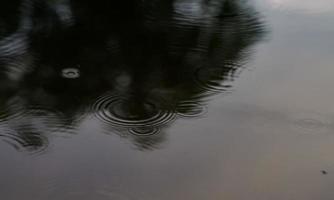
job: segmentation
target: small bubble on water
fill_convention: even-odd
[[[70,79],[75,79],[80,77],[80,70],[76,68],[66,68],[62,70],[62,77]]]

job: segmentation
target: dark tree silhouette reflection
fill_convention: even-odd
[[[171,122],[179,117],[196,117],[204,113],[207,97],[216,93],[229,91],[231,83],[238,73],[249,56],[250,47],[260,40],[264,34],[264,28],[258,13],[243,1],[217,0],[172,0],[162,1],[158,0],[142,1],[133,0],[121,1],[56,0],[52,1],[17,0],[0,9],[6,12],[0,16],[0,52],[1,82],[0,117],[1,137],[17,148],[34,151],[45,148],[48,143],[48,135],[54,133],[75,133],[75,128],[84,118],[93,116],[111,133],[116,133],[130,139],[141,149],[152,149],[165,139],[164,130]]]

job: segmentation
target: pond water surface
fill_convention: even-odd
[[[105,0],[92,1],[86,0],[14,0],[0,5],[0,200],[222,200],[332,200],[334,196],[334,65],[334,0],[171,0],[126,0],[117,2]]]

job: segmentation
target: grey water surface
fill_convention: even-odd
[[[332,200],[334,196],[334,55],[334,1],[327,0],[138,0],[110,1],[106,0],[12,0],[0,4],[0,200],[206,200]]]

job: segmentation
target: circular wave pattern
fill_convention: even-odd
[[[22,127],[18,127],[15,129],[16,130],[3,127],[1,127],[1,130],[0,139],[13,147],[17,150],[22,150],[27,151],[30,153],[37,154],[41,153],[46,150],[49,145],[49,142],[46,136],[40,133],[36,132],[36,131],[33,127],[29,126],[20,126]]]
[[[180,103],[177,107],[177,114],[182,117],[190,117],[188,118],[199,117],[205,115],[207,112],[207,107],[196,102],[185,101],[185,102]]]
[[[224,92],[228,91],[232,87],[229,85],[223,83],[230,82],[232,78],[233,80],[235,66],[231,65],[232,66],[228,66],[217,68],[201,67],[196,70],[194,75],[195,77],[195,81],[199,86],[200,87],[209,92]]]
[[[11,120],[16,119],[22,118],[26,113],[28,111],[21,106],[16,104],[19,104],[16,102],[12,102],[8,105],[7,105],[2,109],[0,109],[0,123],[5,123]]]
[[[294,124],[303,131],[312,132],[319,132],[319,131],[328,129],[329,130],[331,129],[332,125],[331,123],[327,121],[322,121],[321,119],[307,118],[303,118],[305,119],[301,119],[295,120]]]
[[[25,116],[28,120],[28,118],[34,119],[35,126],[42,132],[47,133],[57,132],[60,131],[64,131],[70,128],[65,126],[65,120],[63,114],[60,112],[51,108],[47,108],[35,106],[33,107],[29,107],[26,112]]]
[[[139,128],[131,128],[129,129],[129,133],[136,136],[151,136],[156,134],[160,132],[160,129],[156,127],[150,127],[146,128],[143,127]]]
[[[18,110],[20,111],[13,113],[9,113],[12,111],[6,110],[1,110],[0,113],[0,123],[5,122],[10,120],[15,119],[22,117],[23,114],[24,116],[25,111],[23,110]]]
[[[160,127],[169,123],[175,119],[175,113],[173,112],[162,110],[154,103],[149,101],[138,102],[130,97],[119,96],[110,94],[107,94],[97,99],[92,108],[94,113],[97,118],[107,124],[115,127],[116,128],[124,128],[129,129],[129,132],[135,135],[151,135],[159,132],[159,127]]]
[[[23,150],[33,154],[39,154],[45,152],[49,145],[49,137],[51,134],[60,133],[64,134],[73,133],[73,127],[67,125],[63,115],[58,111],[51,108],[46,108],[38,106],[31,106],[24,109],[21,109],[22,111],[13,116],[6,117],[4,122],[0,124],[0,139],[13,147],[18,150]],[[12,110],[9,111],[13,112]]]

